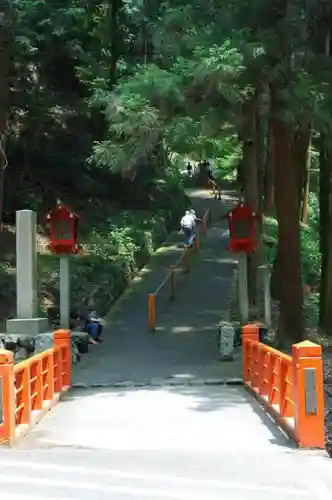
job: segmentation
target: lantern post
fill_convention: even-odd
[[[271,303],[270,280],[270,270],[267,265],[263,265],[258,267],[258,286],[262,284],[263,288],[264,298],[264,321],[267,327],[270,327],[272,323],[271,312]]]
[[[55,255],[59,255],[60,279],[60,327],[66,329],[70,327],[70,274],[69,255],[78,253],[77,237],[77,233],[79,216],[73,212],[70,208],[64,205],[59,202],[56,207],[46,214],[47,219],[50,227],[50,240],[51,238],[50,249]]]
[[[240,318],[242,324],[247,323],[249,318],[249,308],[248,285],[248,281],[247,258],[247,254],[244,252],[238,252],[238,288],[239,304]]]
[[[248,322],[249,316],[248,280],[247,260],[248,254],[253,252],[257,246],[255,242],[255,220],[257,217],[249,205],[240,202],[236,207],[227,214],[230,234],[230,240],[228,246],[228,250],[237,254],[238,260],[238,286],[239,308],[241,322],[244,323]]]
[[[70,324],[70,272],[69,259],[68,255],[60,255],[60,309],[60,327],[66,329],[70,327],[69,322]]]

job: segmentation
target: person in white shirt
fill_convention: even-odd
[[[197,221],[202,222],[202,219],[198,218],[196,215],[196,213],[194,209],[192,209],[191,208],[190,213],[193,218],[194,224],[194,234],[196,234]]]
[[[196,215],[196,213],[194,209],[191,209],[189,212],[193,218],[194,222],[195,229],[196,227],[197,221],[200,221],[201,223],[202,219],[198,218]]]
[[[180,225],[185,237],[186,244],[189,245],[191,244],[191,241],[193,237],[195,228],[195,220],[192,213],[191,212],[187,210],[181,220]]]

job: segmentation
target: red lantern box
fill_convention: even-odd
[[[256,247],[255,240],[255,219],[258,218],[249,205],[239,203],[236,207],[227,214],[230,234],[230,240],[228,246],[228,250],[232,252],[242,252],[249,253],[254,251]]]
[[[79,249],[77,244],[79,216],[68,207],[60,203],[45,215],[49,223],[50,233],[50,241],[51,239],[50,247],[51,251],[56,254],[69,254],[78,253]]]

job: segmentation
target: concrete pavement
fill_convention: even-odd
[[[320,453],[298,451],[242,387],[196,386],[117,389],[110,388],[73,391],[68,400],[55,408],[17,450],[0,452],[1,497],[5,500],[21,499],[92,500],[166,499],[171,500],[256,500],[328,500],[332,490],[332,464]]]

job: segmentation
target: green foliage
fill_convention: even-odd
[[[321,264],[321,257],[319,249],[318,230],[318,202],[317,197],[314,193],[310,193],[309,204],[309,225],[301,224],[301,249],[302,263],[303,281],[304,283],[313,284],[317,283],[319,280]],[[264,217],[264,234],[276,242],[278,237],[278,225],[276,219],[272,217]],[[265,246],[264,249],[266,260],[272,265],[276,255],[276,246]]]
[[[311,293],[307,296],[305,296],[304,307],[306,326],[310,328],[317,328],[318,321],[319,301],[319,295],[317,285],[320,281],[321,263],[321,256],[319,247],[318,230],[318,198],[314,193],[310,193],[309,200],[308,225],[301,224],[301,256],[303,283],[308,284],[313,287]],[[276,220],[272,217],[264,217],[264,234],[276,243],[278,235],[278,225]],[[268,263],[273,264],[276,254],[276,244],[273,246],[264,246],[264,257]]]
[[[145,264],[153,252],[165,239],[167,235],[167,226],[174,217],[171,206],[167,210],[156,212],[123,212],[115,217],[109,219],[105,218],[101,223],[89,228],[84,234],[83,255],[73,257],[70,264],[72,288],[71,293],[73,306],[78,304],[84,299],[92,296],[96,306],[100,314],[106,314],[109,308],[131,281],[139,268]],[[41,254],[39,258],[39,270],[41,293],[52,290],[56,303],[58,299],[59,273],[59,263],[58,258],[48,254]]]
[[[216,176],[221,180],[228,180],[230,181],[235,179],[237,172],[237,168],[241,159],[241,145],[239,141],[237,136],[230,134],[219,140],[216,144],[214,159],[214,163],[216,170]]]

